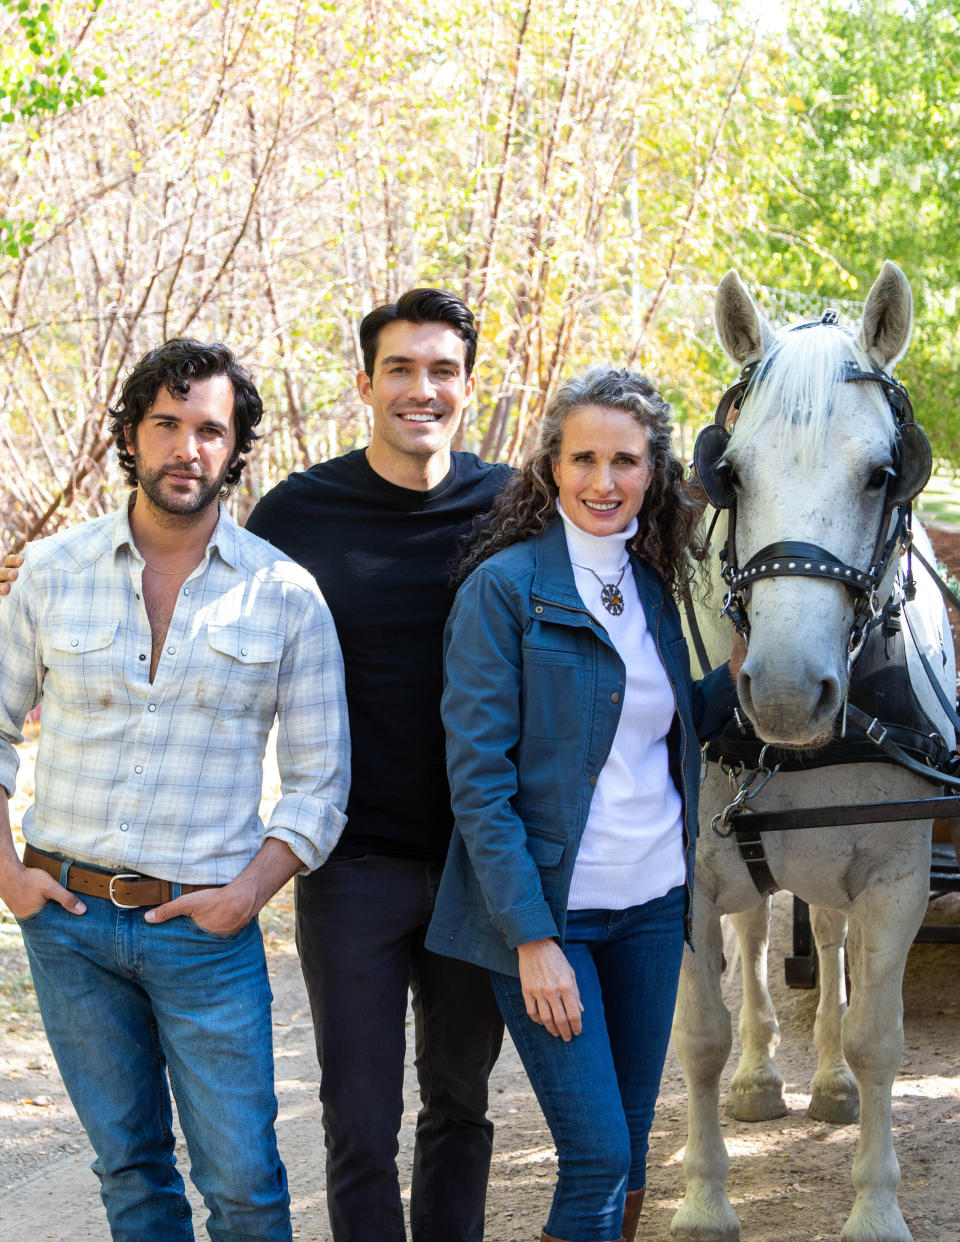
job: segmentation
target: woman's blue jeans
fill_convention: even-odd
[[[663,897],[623,911],[587,910],[568,913],[564,952],[576,975],[582,1005],[582,1033],[566,1044],[527,1017],[519,979],[491,971],[495,995],[551,1131],[558,1153],[558,1182],[545,1232],[566,1242],[603,1242],[620,1238],[626,1192],[645,1186],[648,1139],[668,1044],[683,947],[684,888],[678,886]]]
[[[73,916],[51,901],[21,924],[46,1033],[66,1087],[97,1156],[94,1163],[114,1242],[193,1242],[191,1211],[175,1160],[168,1075],[190,1156],[192,1177],[210,1211],[207,1227],[212,1242],[288,1242],[291,1236],[286,1175],[277,1150],[274,1129],[277,1107],[273,1084],[271,994],[260,932],[256,919],[234,937],[215,936],[182,917],[155,926],[144,922],[144,909],[119,909],[106,899],[86,897],[86,914]]]

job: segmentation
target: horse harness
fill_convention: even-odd
[[[722,395],[712,424],[699,434],[694,448],[694,468],[700,484],[716,511],[706,540],[708,544],[721,510],[729,511],[728,537],[720,552],[721,574],[728,589],[721,612],[747,640],[750,626],[743,592],[764,577],[795,576],[842,582],[856,597],[848,650],[848,686],[838,731],[827,744],[811,752],[779,749],[760,740],[737,708],[732,725],[704,748],[705,759],[719,763],[733,782],[748,771],[730,803],[713,820],[713,830],[722,837],[733,835],[758,891],[765,897],[779,889],[765,856],[762,831],[911,819],[929,815],[958,813],[958,797],[952,796],[873,804],[753,813],[740,822],[749,804],[778,772],[857,762],[894,762],[937,784],[960,789],[960,758],[933,729],[909,683],[901,621],[911,629],[907,606],[915,594],[911,557],[916,556],[947,599],[960,609],[960,599],[949,590],[920,552],[912,547],[911,503],[929,480],[933,456],[925,433],[917,423],[904,385],[879,369],[866,370],[848,361],[842,373],[843,382],[880,384],[896,426],[896,457],[885,495],[884,515],[869,570],[857,569],[816,544],[788,539],[765,546],[741,567],[737,564],[735,541],[736,495],[725,454],[730,440],[728,417],[766,376],[771,355],[747,364],[734,384]],[[956,729],[960,729],[960,715],[944,693],[918,642],[914,643],[934,690]],[[696,651],[706,674],[706,653],[689,600],[686,610]],[[902,552],[907,554],[907,575],[881,604]],[[791,330],[838,323],[837,313],[828,310],[820,320]]]

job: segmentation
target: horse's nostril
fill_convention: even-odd
[[[839,708],[840,700],[839,684],[836,678],[828,677],[821,681],[821,693],[818,708],[818,714],[821,718],[834,716]]]

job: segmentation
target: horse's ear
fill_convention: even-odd
[[[896,362],[905,354],[910,338],[913,322],[911,289],[907,278],[896,264],[886,260],[866,299],[861,325],[856,339],[858,344],[879,367],[890,372]]]
[[[726,353],[741,366],[759,359],[773,344],[774,336],[766,319],[756,305],[735,268],[727,272],[718,285],[715,300],[715,322],[719,338]]]

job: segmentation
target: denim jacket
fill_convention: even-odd
[[[602,625],[585,607],[576,588],[562,523],[556,520],[544,534],[509,547],[480,565],[459,590],[445,632],[445,686],[442,703],[455,827],[426,942],[429,949],[508,974],[518,975],[516,945],[549,936],[563,944],[569,886],[594,787],[611,749],[619,721],[626,667]],[[678,612],[657,572],[631,552],[631,565],[647,623],[676,696],[677,711],[667,738],[671,773],[682,798],[687,885],[687,931],[688,939],[700,773],[699,741],[719,732],[737,701],[726,664],[694,683]]]

